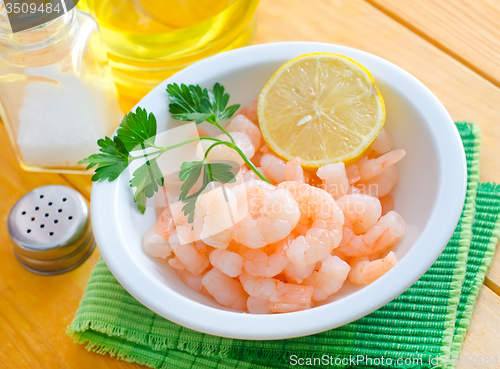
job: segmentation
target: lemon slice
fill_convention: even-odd
[[[264,138],[270,148],[285,159],[290,160],[298,156],[304,166],[314,168],[322,165],[341,161],[348,162],[360,156],[376,138],[385,122],[385,107],[383,99],[375,84],[373,77],[367,69],[353,60],[342,55],[327,53],[314,53],[300,56],[284,64],[267,83],[259,96],[258,111],[260,127]]]

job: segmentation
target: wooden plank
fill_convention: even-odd
[[[366,0],[382,11],[414,31],[439,48],[457,59],[496,85],[500,87],[500,3],[495,0],[394,0]]]
[[[484,368],[496,368],[500,367],[500,346],[498,336],[500,329],[500,311],[497,306],[500,306],[500,297],[487,287],[483,286],[473,312],[471,323],[465,338],[463,347],[460,354],[457,369]],[[486,364],[487,356],[490,362]]]

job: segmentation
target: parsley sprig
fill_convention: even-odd
[[[173,118],[182,121],[193,121],[197,124],[207,121],[217,127],[229,137],[230,142],[210,137],[201,137],[185,141],[178,144],[166,147],[157,146],[154,141],[157,134],[157,123],[154,114],[147,113],[145,109],[137,108],[135,112],[130,112],[125,116],[113,138],[106,137],[97,141],[101,152],[91,155],[78,163],[88,164],[87,169],[97,166],[91,181],[114,181],[133,161],[142,159],[146,161],[134,171],[129,185],[135,189],[134,199],[140,211],[144,214],[147,199],[152,197],[164,184],[164,177],[158,165],[158,160],[161,155],[170,150],[198,140],[206,140],[215,142],[206,150],[203,161],[186,161],[182,163],[179,174],[179,179],[182,183],[179,199],[185,204],[183,208],[184,214],[188,216],[188,222],[193,222],[196,200],[210,182],[231,183],[235,181],[235,175],[232,166],[226,163],[211,163],[207,161],[208,153],[215,147],[219,145],[225,145],[235,150],[242,157],[245,162],[262,180],[269,182],[237,146],[232,137],[219,123],[232,117],[241,105],[228,105],[230,95],[224,91],[224,87],[216,83],[212,89],[203,89],[198,85],[184,85],[170,84],[167,88],[170,102],[169,110]],[[202,177],[200,188],[193,193],[195,185]]]

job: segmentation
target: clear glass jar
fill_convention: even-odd
[[[99,24],[121,100],[127,99],[131,107],[153,88],[176,72],[199,60],[218,53],[247,45],[251,42],[256,24],[254,16],[259,0],[81,0],[78,6],[95,17]]]
[[[111,135],[123,116],[118,103],[116,89],[97,25],[93,18],[83,12],[74,9],[53,21],[32,29],[12,34],[6,15],[4,6],[0,3],[0,113],[21,166],[24,170],[81,173],[85,172],[85,166],[77,164],[82,159],[98,151],[97,140],[106,135]]]

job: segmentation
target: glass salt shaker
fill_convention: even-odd
[[[33,171],[48,171],[74,173],[84,172],[85,167],[77,162],[98,151],[97,140],[105,135],[110,136],[123,116],[118,103],[116,89],[96,22],[88,15],[75,8],[52,21],[25,31],[12,33],[3,2],[0,0],[0,114],[16,152],[17,157],[23,169]]]

